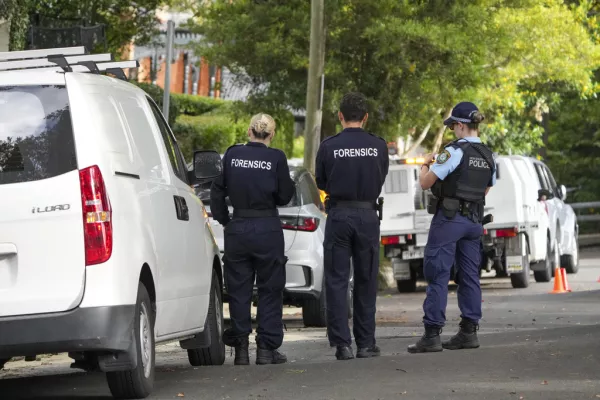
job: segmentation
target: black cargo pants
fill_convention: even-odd
[[[255,278],[258,292],[257,331],[256,343],[259,347],[271,350],[279,348],[283,340],[283,325],[282,318],[283,296],[286,280],[285,266],[287,259],[284,255],[284,239],[280,219],[276,217],[264,218],[235,218],[228,223],[224,230],[224,250],[225,282],[227,291],[230,298],[229,303],[231,322],[231,328],[224,331],[224,343],[234,347],[240,338],[247,338],[252,331],[251,318],[251,303]]]
[[[348,312],[347,295],[350,273],[350,260],[352,256],[354,275],[354,290],[353,303],[354,307],[353,324],[353,329],[356,345],[360,348],[369,347],[375,344],[375,320],[377,285],[377,279],[379,267],[379,241],[380,229],[377,211],[366,209],[338,208],[333,207],[329,212],[326,223],[324,245],[324,264],[327,312],[327,329],[330,346],[350,345],[352,340],[348,323]]]

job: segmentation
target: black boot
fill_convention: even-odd
[[[282,353],[277,350],[270,350],[265,348],[257,347],[257,352],[256,363],[257,365],[278,364],[287,363],[287,357]]]
[[[438,352],[443,350],[441,342],[440,334],[443,330],[439,327],[427,326],[425,328],[425,332],[419,341],[415,344],[408,346],[408,352],[411,353]]]
[[[234,365],[249,365],[249,341],[248,337],[241,337],[233,336],[229,330],[226,330],[223,335],[223,340],[224,344],[235,349]]]
[[[380,356],[380,348],[376,345],[371,345],[373,346],[362,348],[358,348],[357,354],[357,358],[367,358],[376,357]]]
[[[354,355],[351,346],[339,345],[336,347],[336,351],[335,355],[338,361],[339,360],[349,360],[354,359]]]
[[[249,342],[248,338],[244,338],[238,342],[238,343],[235,347],[235,352],[234,365],[249,365],[250,361],[249,356]]]
[[[480,346],[477,335],[478,325],[470,320],[462,319],[459,325],[460,329],[458,333],[442,343],[443,348],[450,350],[465,349],[474,349]]]

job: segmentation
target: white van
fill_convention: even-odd
[[[531,269],[537,282],[550,282],[556,267],[564,267],[568,273],[576,273],[578,269],[578,226],[575,214],[572,208],[564,202],[566,195],[566,187],[556,185],[551,173],[545,164],[533,158],[521,156],[502,156],[497,158],[498,168],[497,184],[490,191],[486,199],[486,207],[494,217],[494,222],[488,225],[483,239],[485,256],[494,264],[496,269],[511,277],[512,287],[527,287]]]
[[[194,193],[180,149],[160,110],[145,92],[133,85],[114,78],[87,72],[134,65],[107,62],[107,55],[84,56],[85,48],[58,49],[0,53],[0,216],[0,368],[12,357],[55,352],[68,352],[76,368],[105,371],[112,395],[121,398],[145,398],[152,392],[154,378],[155,343],[179,339],[192,365],[223,364],[225,357],[225,348],[220,337],[223,324],[221,277],[219,251],[211,232],[203,205]],[[67,57],[48,58],[52,54],[61,54]],[[92,61],[85,67],[79,63]]]
[[[382,193],[384,198],[383,215],[380,227],[381,237],[381,243],[384,249],[384,256],[391,261],[398,290],[402,292],[415,292],[417,280],[423,278],[423,269],[424,249],[427,242],[431,222],[433,215],[427,213],[427,207],[431,194],[430,190],[423,191],[419,183],[419,169],[424,162],[423,158],[394,159],[390,156],[390,165]]]

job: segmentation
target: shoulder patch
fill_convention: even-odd
[[[448,150],[444,150],[443,152],[436,157],[436,163],[439,164],[444,164],[451,156]]]

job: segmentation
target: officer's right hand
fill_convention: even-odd
[[[434,162],[435,154],[433,153],[428,153],[424,158],[424,164],[428,165]]]

